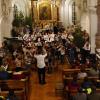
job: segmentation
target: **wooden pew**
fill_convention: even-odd
[[[65,68],[62,70],[62,74],[63,78],[65,76],[72,76],[73,73],[77,73],[81,71],[82,70],[78,68],[76,69],[69,69]],[[89,68],[84,69],[86,70],[87,73],[90,69],[91,68]]]
[[[0,80],[0,84],[2,84],[2,82],[6,84],[8,84],[6,85],[10,88],[8,89],[19,90],[24,90],[24,94],[25,92],[24,97],[25,97],[24,100],[28,100],[29,87],[28,78],[20,80]]]
[[[20,90],[18,91],[14,91],[15,94],[18,98],[18,100],[24,100],[25,98],[25,97],[24,93],[25,95],[24,90]],[[10,91],[1,91],[0,93],[0,97],[1,96],[5,97],[3,98],[7,97],[7,96],[9,92]]]
[[[64,93],[63,91],[64,99],[68,99],[68,93],[70,93],[70,95],[75,96],[77,94],[78,90],[77,89],[73,90],[70,90],[69,92],[68,87],[67,84],[64,88]],[[99,93],[100,95],[100,88],[96,88],[96,93]],[[78,83],[82,84],[80,83],[82,83],[82,79],[77,81],[79,82]],[[96,78],[95,76],[94,80]],[[91,76],[90,78],[92,78]]]
[[[73,77],[63,77],[63,79],[64,87],[66,85],[73,80]],[[88,77],[88,79],[93,80],[95,81],[99,79],[99,77]],[[77,80],[80,85],[84,80],[84,78],[79,79]]]
[[[64,92],[67,93],[69,92],[68,87],[66,85]],[[96,93],[100,93],[100,88],[96,88]],[[73,90],[73,95],[77,95],[75,94],[79,91],[77,90]]]

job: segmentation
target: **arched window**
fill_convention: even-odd
[[[76,5],[75,0],[72,5],[72,21],[75,26],[76,23],[76,6],[75,8]]]

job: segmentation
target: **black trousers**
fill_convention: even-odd
[[[43,68],[38,68],[38,73],[39,83],[41,84],[45,84],[45,67]]]

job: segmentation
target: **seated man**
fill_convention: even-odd
[[[83,78],[87,77],[87,72],[86,74],[85,69],[83,65],[81,68],[81,72],[78,73],[78,78],[81,79],[79,78]]]
[[[92,89],[92,93],[88,95],[87,100],[100,100],[100,93],[99,95],[96,91],[96,89],[95,85]]]
[[[92,81],[87,78],[89,77],[85,77],[83,83],[81,85],[82,90],[88,94],[91,94],[92,90],[93,83],[91,82]]]

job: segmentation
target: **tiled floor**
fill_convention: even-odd
[[[62,100],[62,97],[55,94],[55,87],[56,87],[58,82],[62,82],[62,75],[61,71],[62,73],[61,69],[65,66],[66,67],[69,65],[65,64],[67,65],[59,65],[58,71],[55,71],[51,74],[46,73],[46,84],[45,85],[41,85],[38,83],[38,79],[37,74],[36,72],[32,72],[31,81],[31,87],[30,100]]]

